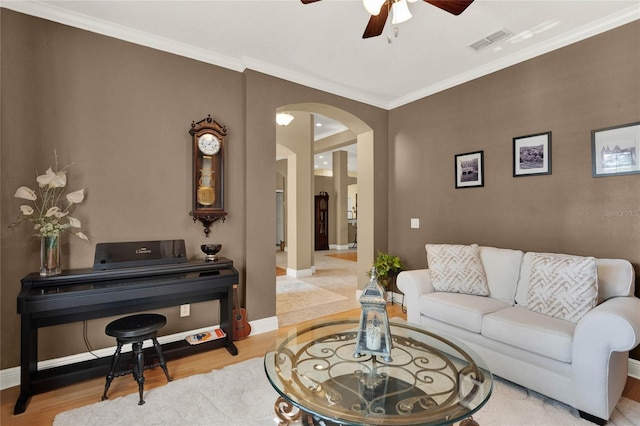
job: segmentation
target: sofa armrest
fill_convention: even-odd
[[[575,408],[589,412],[606,419],[614,408],[622,392],[628,372],[628,352],[640,343],[640,299],[630,296],[625,297],[613,297],[600,304],[590,311],[578,322],[574,333],[572,361],[573,365],[573,374],[576,384],[575,389],[584,405]],[[607,389],[604,395],[598,397],[599,392],[593,392],[593,389]]]
[[[598,347],[607,352],[625,352],[631,350],[640,343],[640,299],[633,297],[615,297],[607,300],[597,306],[580,319],[576,326],[573,345],[573,354],[589,353]]]
[[[398,275],[396,283],[397,287],[405,294],[404,300],[407,307],[407,321],[411,323],[420,324],[420,312],[419,303],[421,295],[435,291],[431,282],[430,270],[426,269],[403,271]]]

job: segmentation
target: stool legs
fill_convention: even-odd
[[[139,401],[138,405],[143,405],[145,402],[143,397],[144,385],[144,364],[143,341],[138,342],[132,342],[132,347],[133,369],[128,371],[133,373],[134,379],[138,383],[139,397]],[[122,348],[125,342],[117,339],[117,347],[111,363],[111,368],[107,376],[104,392],[102,398],[103,401],[108,399],[107,393],[112,381],[117,374],[119,376],[127,373],[116,373],[115,371],[121,355]],[[156,338],[152,336],[153,345],[157,355],[159,363],[168,381],[173,380],[168,371],[165,360],[162,354],[161,346]]]
[[[166,363],[162,354],[161,347],[157,339],[155,337],[152,339],[155,350],[158,357],[159,364],[163,370],[166,377],[169,382],[172,381],[172,377],[170,376],[167,368]]]
[[[110,336],[115,337],[117,342],[117,348],[111,364],[111,370],[108,375],[102,400],[108,399],[107,393],[113,378],[131,374],[138,385],[139,397],[139,405],[145,404],[144,395],[144,384],[145,380],[144,373],[145,368],[153,368],[160,364],[168,381],[172,380],[167,368],[157,336],[158,330],[166,324],[166,319],[163,315],[146,313],[120,318],[109,323],[105,328],[105,333]],[[116,372],[120,358],[122,346],[131,343],[132,355],[132,365],[125,371]],[[152,340],[154,348],[159,359],[159,363],[151,365],[145,367],[145,358],[142,343],[147,340]]]
[[[107,376],[106,381],[104,392],[102,398],[103,401],[108,399],[107,392],[109,388],[111,383],[115,376],[115,370],[120,357],[121,351],[123,343],[119,341],[117,343],[117,348],[112,360],[111,368]]]
[[[132,344],[133,356],[134,360],[133,371],[134,377],[138,384],[139,394],[139,401],[138,405],[143,405],[145,402],[143,398],[144,380],[144,357],[142,349],[142,342],[134,342]]]

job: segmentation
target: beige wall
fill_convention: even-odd
[[[1,218],[2,368],[18,365],[19,350],[19,317],[16,312],[16,301],[22,276],[39,268],[38,243],[27,223],[12,231],[6,227],[17,216],[19,201],[13,197],[16,187],[23,185],[34,187],[36,170],[42,173],[53,163],[53,150],[57,150],[62,165],[72,162],[69,189],[87,188],[86,201],[75,210],[91,243],[67,235],[63,240],[63,268],[92,268],[95,244],[99,242],[185,238],[190,257],[201,257],[199,246],[206,241],[200,225],[194,224],[188,214],[191,208],[191,142],[188,133],[191,121],[203,118],[209,113],[230,129],[226,147],[228,174],[243,176],[244,131],[242,90],[244,77],[238,73],[2,9],[2,95],[1,166],[2,214]],[[234,240],[242,232],[244,203],[241,179],[229,178],[227,205],[230,220],[213,226],[211,240],[224,244],[222,254],[234,260],[239,270],[244,271],[244,248]],[[82,337],[82,323],[51,327],[40,335],[41,358],[48,358],[86,351]],[[170,318],[164,333],[206,326],[211,323],[211,309],[217,319],[217,303],[212,302],[193,305],[189,319],[179,319],[177,308],[162,310]],[[104,336],[106,319],[88,322],[88,331],[94,348],[113,345],[112,339]]]
[[[233,259],[240,272],[241,286],[250,320],[275,316],[275,180],[264,176],[275,176],[275,109],[290,103],[313,102],[336,106],[359,117],[376,131],[377,183],[387,194],[387,111],[251,71],[240,73],[6,10],[0,8],[1,64],[0,181],[1,197],[0,215],[1,343],[1,369],[19,365],[19,316],[16,312],[16,298],[20,289],[20,279],[39,266],[39,245],[26,225],[11,231],[7,227],[19,212],[19,201],[12,196],[19,185],[34,185],[35,171],[44,172],[51,163],[56,148],[62,163],[73,162],[69,185],[87,188],[86,201],[75,211],[92,243],[65,238],[63,268],[91,268],[96,242],[185,238],[189,257],[200,258],[199,245],[205,242],[223,243],[222,255]],[[188,132],[191,121],[203,118],[210,113],[230,130],[225,145],[227,190],[224,205],[229,214],[225,223],[215,222],[208,242],[199,224],[194,224],[188,214],[191,207],[191,142]],[[41,332],[40,359],[85,352],[81,323],[53,327]],[[211,316],[217,312],[217,301],[192,305],[190,318],[178,318],[178,307],[162,311],[169,319],[164,334],[211,325]],[[88,321],[88,333],[94,349],[114,345],[103,333],[107,319]],[[375,230],[376,245],[386,248],[386,195],[376,199],[377,207],[385,213]]]
[[[633,263],[636,275],[640,275],[640,175],[592,178],[590,130],[621,124],[640,121],[640,22],[635,22],[622,27],[396,109],[390,112],[389,250],[402,258],[410,269],[426,267],[425,243],[472,243],[531,251],[558,252],[609,258],[625,258]],[[552,131],[552,175],[512,178],[512,137]],[[481,188],[454,189],[454,154],[484,150],[485,186]],[[410,229],[410,218],[420,218],[420,229]],[[627,216],[608,216],[607,211],[631,211]]]
[[[63,268],[91,267],[96,242],[175,238],[185,238],[189,256],[200,257],[198,246],[207,240],[188,215],[191,205],[189,124],[209,113],[229,129],[226,148],[227,222],[213,224],[211,241],[223,243],[223,255],[233,259],[240,272],[250,321],[275,315],[274,239],[275,205],[275,176],[275,111],[279,106],[307,102],[330,105],[355,115],[374,130],[374,198],[371,203],[359,202],[375,212],[374,248],[399,254],[411,269],[425,266],[423,246],[427,242],[458,242],[629,259],[640,273],[640,217],[606,217],[605,211],[639,209],[640,175],[591,178],[590,130],[640,120],[639,22],[632,24],[429,97],[389,112],[252,71],[237,72],[1,9],[1,29],[0,230],[1,344],[2,369],[19,365],[19,317],[15,311],[20,278],[38,268],[38,246],[27,225],[12,231],[6,228],[17,215],[19,203],[12,196],[18,185],[32,185],[36,170],[41,172],[49,166],[56,148],[63,163],[72,161],[71,186],[87,187],[87,200],[76,210],[92,243],[68,238],[63,248]],[[543,131],[553,131],[553,175],[511,178],[511,138]],[[40,359],[85,352],[81,323],[49,328],[41,333]],[[485,188],[453,189],[453,155],[476,150],[485,151]],[[167,309],[167,333],[209,325],[215,302],[193,305],[191,318],[178,318],[178,309]],[[93,348],[114,344],[103,335],[105,319],[87,323]],[[411,217],[421,218],[421,229],[408,229]]]

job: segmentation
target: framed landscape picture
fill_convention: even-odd
[[[478,151],[469,153],[455,155],[455,188],[478,187],[484,187],[483,172],[483,151]]]
[[[513,177],[536,175],[546,175],[551,174],[551,132],[541,133],[513,138]]]
[[[592,149],[592,171],[593,177],[597,177],[617,175],[635,174],[640,173],[640,165],[638,161],[638,152],[640,149],[640,122],[638,122],[601,129],[591,131]]]

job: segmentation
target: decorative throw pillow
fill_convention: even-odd
[[[527,309],[543,314],[577,323],[587,312],[596,306],[598,293],[596,258],[590,257],[583,257],[535,253],[532,258],[527,299]]]
[[[432,284],[436,291],[461,293],[485,296],[490,294],[485,272],[480,259],[477,245],[444,245],[426,244],[428,266],[431,272]]]

